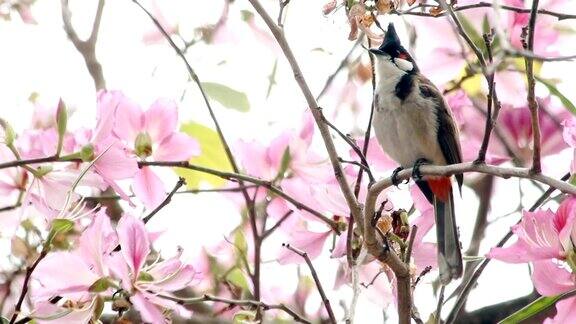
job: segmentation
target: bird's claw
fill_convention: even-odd
[[[429,164],[429,161],[423,158],[421,158],[415,161],[413,168],[412,177],[415,181],[419,181],[422,180],[423,177],[420,171],[420,167],[425,164]]]
[[[398,179],[398,173],[404,169],[403,167],[398,167],[394,170],[393,170],[391,178],[392,182],[392,183],[395,187],[399,187],[399,185],[404,181]],[[408,182],[407,180],[406,184]]]

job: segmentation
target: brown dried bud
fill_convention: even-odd
[[[392,1],[390,0],[378,0],[376,4],[376,7],[379,14],[384,14],[388,13],[392,10],[394,6]]]
[[[388,214],[383,214],[378,220],[378,221],[376,225],[381,232],[384,233],[384,234],[389,232],[392,228],[392,221],[393,221],[392,217]]]
[[[442,14],[443,12],[443,11],[439,5],[438,7],[434,7],[430,9],[429,13],[434,16],[438,16]]]
[[[336,7],[337,3],[337,1],[336,0],[332,0],[328,2],[323,6],[323,7],[322,11],[324,15],[327,15],[334,11]]]

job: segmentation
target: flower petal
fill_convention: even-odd
[[[130,297],[130,301],[138,311],[145,322],[152,323],[167,323],[167,321],[164,317],[161,310],[146,297],[140,292],[136,292],[133,296]]]
[[[118,137],[130,143],[134,143],[138,133],[144,130],[144,114],[139,105],[123,95],[118,100],[117,107],[115,112],[114,133]]]
[[[180,161],[189,160],[191,157],[200,155],[201,151],[199,143],[193,138],[187,135],[180,133],[173,133],[173,134],[164,139],[153,152],[154,159],[157,161],[169,160],[167,161]]]
[[[571,273],[566,269],[557,264],[551,260],[540,261],[534,262],[534,269],[532,275],[532,280],[536,289],[541,295],[550,296],[560,294],[575,288],[574,282],[571,278]]]
[[[104,147],[101,149],[108,149],[94,164],[96,171],[105,178],[115,180],[126,179],[132,177],[138,169],[137,161],[133,158],[128,156],[126,151],[122,149],[119,143],[117,143],[108,148],[109,147]]]
[[[144,114],[144,128],[150,136],[153,143],[159,143],[174,132],[176,130],[178,121],[178,113],[176,104],[173,100],[163,99],[157,99]]]
[[[118,223],[117,230],[119,240],[121,247],[121,252],[132,273],[132,277],[137,277],[140,270],[150,252],[150,243],[149,238],[142,221],[129,214],[124,214]]]
[[[141,200],[148,209],[154,209],[165,199],[166,195],[164,184],[160,178],[148,167],[143,167],[134,175],[133,188],[134,194]]]

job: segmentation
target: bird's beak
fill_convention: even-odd
[[[371,52],[372,54],[379,55],[384,55],[385,53],[381,50],[377,48],[372,48],[367,51]]]

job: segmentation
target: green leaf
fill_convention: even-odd
[[[107,289],[111,287],[111,283],[108,277],[104,277],[95,281],[89,288],[89,292],[99,293],[100,292],[106,291]]]
[[[194,122],[189,122],[181,126],[181,131],[194,138],[198,141],[201,149],[201,155],[193,158],[189,161],[190,163],[222,171],[232,171],[231,167],[223,146],[217,133],[210,128]],[[201,182],[207,182],[215,188],[223,186],[226,180],[216,176],[192,170],[180,168],[176,168],[175,171],[179,176],[184,178],[189,189],[198,189]]]
[[[241,269],[236,268],[232,270],[231,270],[226,277],[227,280],[234,285],[243,289],[243,290],[247,290],[249,289],[247,281],[245,276]]]
[[[3,317],[0,317],[0,323],[3,324],[9,324],[10,322],[7,318]]]
[[[234,109],[242,112],[246,112],[249,110],[250,106],[248,99],[245,93],[240,92],[222,84],[209,82],[203,82],[202,86],[205,92],[212,98],[221,104],[225,107],[230,109]]]
[[[275,180],[283,179],[285,175],[286,171],[287,171],[291,161],[291,157],[290,150],[289,146],[287,146],[283,153],[281,161],[280,169],[279,170]]]
[[[239,251],[239,252],[244,254],[246,253],[248,248],[246,239],[244,234],[242,230],[238,228],[235,232],[234,239],[234,244]]]
[[[576,290],[573,290],[559,295],[551,296],[543,296],[509,316],[503,320],[498,323],[500,324],[511,324],[518,323],[527,319],[551,307],[558,301],[573,295],[576,291]]]
[[[9,123],[5,120],[1,118],[0,119],[0,126],[4,131],[4,137],[3,142],[8,146],[12,146],[14,141],[16,137],[16,135],[13,129]]]
[[[62,149],[65,133],[66,133],[68,116],[66,107],[61,98],[58,104],[56,116],[57,130],[58,132],[57,155],[60,155]]]
[[[66,219],[54,219],[52,222],[51,228],[45,243],[48,247],[50,245],[56,236],[56,235],[61,234],[65,234],[70,231],[74,228],[74,222],[70,220]]]
[[[462,26],[464,30],[470,37],[473,43],[480,49],[484,49],[485,47],[484,41],[482,35],[479,34],[479,33],[471,22],[464,15],[457,13],[457,15],[462,24]],[[484,52],[483,50],[480,51]]]
[[[247,310],[242,310],[235,313],[233,319],[233,323],[236,324],[242,324],[253,323],[256,318],[256,313],[255,311]]]
[[[535,76],[535,79],[546,87],[549,91],[551,95],[555,96],[560,100],[567,110],[568,110],[574,115],[576,115],[576,107],[567,97],[563,95],[553,83],[549,80],[544,79],[538,76]]]

